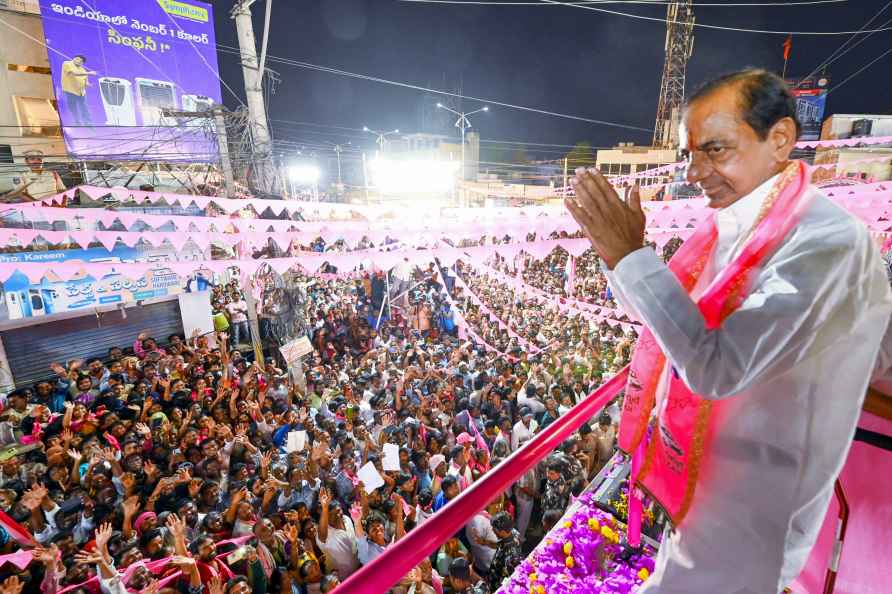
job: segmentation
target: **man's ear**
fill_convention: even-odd
[[[784,117],[774,124],[769,132],[768,140],[772,145],[772,149],[778,162],[782,162],[786,161],[793,150],[797,139],[797,127],[795,121],[790,117]]]

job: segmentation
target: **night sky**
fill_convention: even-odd
[[[653,127],[664,55],[665,25],[562,6],[468,6],[406,3],[395,0],[274,0],[269,55],[515,104],[645,128]],[[352,142],[373,149],[373,138],[358,131],[330,127],[394,129],[454,134],[453,121],[433,108],[437,101],[470,111],[480,103],[427,96],[421,92],[270,62],[283,80],[268,104],[278,151],[298,150],[289,141],[308,144],[308,150],[323,150],[320,142]],[[774,6],[695,6],[697,21],[705,24],[789,31],[856,31],[885,4],[887,0],[850,0],[831,4],[784,6],[781,0]],[[652,134],[493,106],[490,112],[471,119],[484,140],[505,140],[568,145],[585,140],[596,146],[609,146],[623,140],[649,144]],[[892,30],[875,34],[827,68],[831,79],[828,113],[892,113],[892,53],[835,91],[834,86],[891,47]],[[758,66],[781,72],[783,36],[696,29],[694,51],[688,66],[688,91],[710,76],[745,66]],[[787,76],[803,76],[827,58],[849,36],[795,36]],[[216,1],[217,43],[237,46],[234,22],[227,16],[231,1]],[[243,82],[236,56],[220,53],[219,58],[222,77],[241,95]],[[665,18],[665,6],[613,3],[599,6],[630,13]],[[527,146],[530,157],[557,158],[567,150],[560,147]],[[258,47],[260,43],[264,5],[260,0],[253,8]],[[892,26],[891,5],[869,27]],[[229,107],[239,106],[234,97],[224,89],[224,100]],[[728,4],[730,0],[703,0]]]

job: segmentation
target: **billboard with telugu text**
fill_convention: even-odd
[[[63,280],[50,272],[36,283],[18,270],[0,285],[0,321],[43,316],[91,307],[143,300],[189,292],[206,290],[211,284],[212,272],[197,270],[187,277],[180,276],[168,267],[165,263],[180,260],[199,260],[211,257],[209,253],[204,254],[199,250],[185,250],[177,254],[172,248],[143,246],[133,247],[118,244],[111,251],[102,247],[75,249],[0,253],[0,262],[63,262],[69,260],[109,264],[109,273],[98,279],[86,274]],[[128,278],[114,271],[115,263],[151,262],[155,265],[139,278]]]
[[[209,162],[218,159],[213,118],[206,115],[211,106],[221,103],[212,9],[209,4],[192,0],[39,0],[52,77],[66,146],[73,157],[82,158]]]
[[[829,86],[829,77],[819,76],[787,81],[790,85],[796,101],[797,115],[802,128],[799,140],[818,140],[820,136],[826,104],[826,98]]]

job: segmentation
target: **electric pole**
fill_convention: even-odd
[[[250,8],[255,0],[238,0],[230,13],[236,24],[245,86],[247,105],[250,120],[249,125],[253,166],[253,185],[262,192],[273,193],[276,189],[276,170],[272,157],[272,149],[263,94],[264,67],[259,64]]]
[[[218,149],[220,153],[221,167],[223,173],[225,193],[227,197],[233,197],[234,193],[234,176],[229,152],[228,137],[226,130],[226,125],[222,106],[216,106],[213,111],[216,128],[218,145]]]
[[[470,129],[472,126],[468,116],[483,112],[488,112],[488,105],[470,112],[458,111],[452,109],[440,103],[436,103],[437,108],[445,110],[459,117],[454,126],[460,129],[461,135],[461,169],[460,180],[465,181],[467,177],[465,153],[465,143],[466,130]]]

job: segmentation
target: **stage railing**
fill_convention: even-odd
[[[337,594],[383,594],[396,584],[420,562],[467,524],[470,519],[489,502],[519,479],[526,472],[555,450],[567,437],[604,408],[625,387],[628,371],[627,366],[536,436],[418,527],[407,533],[402,539],[388,547],[379,557],[353,574],[336,589]]]

